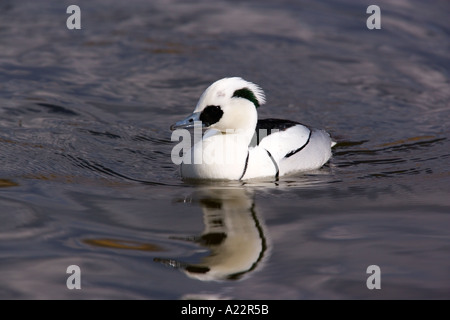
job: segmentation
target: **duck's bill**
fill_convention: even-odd
[[[171,125],[170,129],[173,130],[184,128],[191,128],[195,126],[200,125],[202,128],[203,126],[202,122],[201,124],[200,116],[200,112],[198,112],[191,114],[191,115],[184,119],[175,123],[176,124]]]

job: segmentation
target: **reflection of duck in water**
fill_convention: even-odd
[[[201,236],[182,240],[193,241],[210,249],[210,254],[202,259],[199,263],[193,264],[183,263],[171,259],[155,258],[155,261],[181,269],[190,277],[205,281],[220,280],[236,280],[256,269],[268,252],[268,244],[261,224],[256,214],[254,202],[243,189],[206,189],[194,195],[193,200],[202,206],[204,217],[205,229]]]

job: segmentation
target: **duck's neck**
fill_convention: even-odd
[[[252,121],[245,123],[245,126],[241,126],[237,129],[228,129],[224,132],[223,130],[221,134],[230,135],[230,137],[236,138],[238,142],[247,145],[245,146],[249,146],[252,139],[254,135],[256,126],[256,122],[258,120]]]
[[[226,115],[226,118],[223,119],[223,124],[222,128],[226,128],[221,130],[222,134],[233,136],[238,138],[240,144],[244,144],[247,146],[249,145],[254,135],[258,117],[255,106],[249,102],[250,103],[236,105],[235,108],[240,110],[240,113],[233,113],[230,115]]]

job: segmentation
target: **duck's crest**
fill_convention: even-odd
[[[239,77],[235,77],[231,78],[224,78],[237,83],[236,86],[241,88],[234,90],[232,97],[237,97],[244,98],[254,103],[255,107],[257,108],[266,102],[265,97],[264,91],[257,85],[251,82],[244,80]]]
[[[258,107],[262,105],[266,102],[264,91],[256,84],[245,80],[239,77],[227,77],[219,80],[213,83],[202,95],[200,99],[199,104],[207,96],[213,94],[218,98],[243,98],[248,100],[254,103],[255,107]]]

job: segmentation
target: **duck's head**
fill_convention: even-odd
[[[256,108],[265,103],[265,96],[263,90],[257,85],[238,77],[222,78],[215,82],[208,87],[201,96],[193,113],[183,120],[177,122],[171,126],[171,130],[193,127],[196,121],[201,121],[204,128],[209,128],[218,130],[222,132],[228,132],[228,130],[249,130],[254,131],[257,121],[257,113]]]

